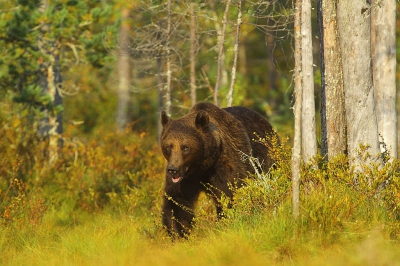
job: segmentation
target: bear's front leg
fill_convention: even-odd
[[[194,221],[193,203],[191,203],[179,198],[175,199],[167,195],[164,195],[164,201],[162,211],[162,223],[166,228],[169,235],[173,238],[178,235],[180,237],[188,237],[193,226]]]
[[[226,167],[220,167],[216,174],[211,177],[208,184],[206,184],[206,192],[213,200],[215,204],[218,219],[225,217],[225,216],[222,204],[222,199],[223,195],[231,200],[226,207],[230,208],[232,207],[233,193],[234,188],[236,184],[239,180],[235,180],[235,176],[230,168]]]

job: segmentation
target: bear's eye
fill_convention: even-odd
[[[189,151],[189,147],[187,146],[183,146],[181,147],[182,151],[187,152]]]
[[[169,153],[171,151],[172,147],[171,145],[167,146],[166,145],[165,150]]]

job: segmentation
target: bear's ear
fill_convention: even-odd
[[[165,111],[162,111],[161,116],[161,123],[164,128],[168,123],[169,123],[171,119],[170,118]]]
[[[201,111],[200,110],[196,116],[195,125],[198,127],[204,127],[208,126],[209,122],[209,115],[206,111],[202,110]]]

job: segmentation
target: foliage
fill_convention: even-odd
[[[28,260],[32,266],[47,263],[57,264],[102,265],[128,264],[152,265],[157,264],[170,265],[205,264],[224,265],[233,263],[246,265],[250,262],[255,265],[296,263],[296,265],[315,264],[336,265],[342,263],[353,265],[369,263],[393,264],[398,254],[400,237],[399,202],[399,160],[394,160],[382,167],[371,167],[370,172],[355,175],[344,156],[334,158],[328,163],[317,157],[318,169],[304,165],[302,169],[302,181],[301,216],[297,221],[292,218],[291,202],[290,157],[291,149],[286,139],[274,140],[275,145],[271,152],[276,166],[267,173],[262,173],[265,179],[254,177],[247,180],[247,185],[237,189],[233,208],[226,210],[226,217],[218,222],[211,200],[202,195],[196,210],[196,226],[189,240],[171,242],[161,225],[160,217],[164,160],[156,144],[146,133],[138,134],[128,129],[124,132],[108,134],[97,140],[81,140],[64,137],[66,144],[62,151],[63,155],[51,168],[43,154],[43,143],[35,140],[35,134],[21,131],[22,125],[20,117],[12,117],[1,121],[0,146],[7,156],[1,157],[0,249],[2,253],[1,264],[14,265]],[[21,141],[21,132],[30,140],[29,145]],[[266,138],[254,138],[266,144]]]
[[[321,158],[317,158],[309,165],[319,165],[318,169],[308,165],[302,165],[301,188],[301,217],[294,229],[299,231],[300,236],[312,232],[329,241],[345,230],[348,223],[383,223],[393,239],[399,240],[398,230],[399,226],[399,208],[400,196],[399,192],[400,178],[400,160],[394,159],[387,163],[382,167],[374,164],[366,165],[363,173],[354,172],[349,166],[347,157],[343,155],[331,159],[328,163]],[[270,217],[279,216],[282,210],[290,206],[291,196],[291,171],[290,166],[291,150],[287,143],[287,139],[283,139],[280,143],[275,142],[275,148],[272,152],[276,167],[272,169],[267,173],[262,173],[261,179],[256,177],[248,180],[247,185],[237,190],[235,195],[234,208],[227,211],[227,223],[241,224],[250,222],[260,215],[263,217],[265,212]],[[361,157],[365,160],[369,160],[369,156],[365,149]],[[266,139],[259,138],[261,142],[267,144]]]
[[[1,120],[0,143],[3,153],[0,171],[0,196],[2,200],[0,206],[0,219],[3,224],[24,223],[29,223],[30,216],[43,206],[42,212],[37,212],[38,216],[48,208],[59,210],[65,209],[91,212],[100,210],[105,207],[108,202],[112,201],[115,208],[124,208],[124,211],[131,212],[149,210],[158,199],[160,192],[160,173],[163,166],[163,160],[160,156],[159,149],[145,132],[139,134],[129,131],[106,135],[100,140],[86,141],[64,138],[64,147],[60,150],[61,158],[54,164],[49,164],[43,151],[47,144],[39,140],[35,132],[23,131],[23,124],[20,117],[11,117],[8,121]],[[138,199],[137,195],[144,195]]]
[[[73,1],[59,0],[50,2],[44,7],[41,1],[11,1],[7,3],[7,8],[1,10],[0,29],[0,46],[2,47],[0,63],[2,67],[0,73],[0,81],[2,93],[11,93],[15,101],[39,110],[50,110],[59,114],[63,108],[54,109],[52,98],[46,92],[44,81],[47,77],[47,68],[59,68],[63,72],[69,69],[72,65],[87,61],[95,67],[102,68],[112,62],[112,58],[109,54],[108,47],[115,45],[115,41],[110,41],[116,29],[115,25],[111,24],[112,9],[110,5],[103,5],[95,1]],[[68,90],[63,91],[61,86],[58,93],[62,95],[68,94]]]

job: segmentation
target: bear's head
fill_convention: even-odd
[[[188,178],[192,178],[200,176],[202,172],[206,171],[213,165],[219,154],[220,148],[220,139],[218,131],[214,123],[210,122],[209,114],[202,110],[197,112],[189,114],[181,118],[174,120],[169,117],[164,110],[161,114],[161,123],[163,127],[160,142],[163,154],[167,161],[166,178],[176,184],[182,180]]]

